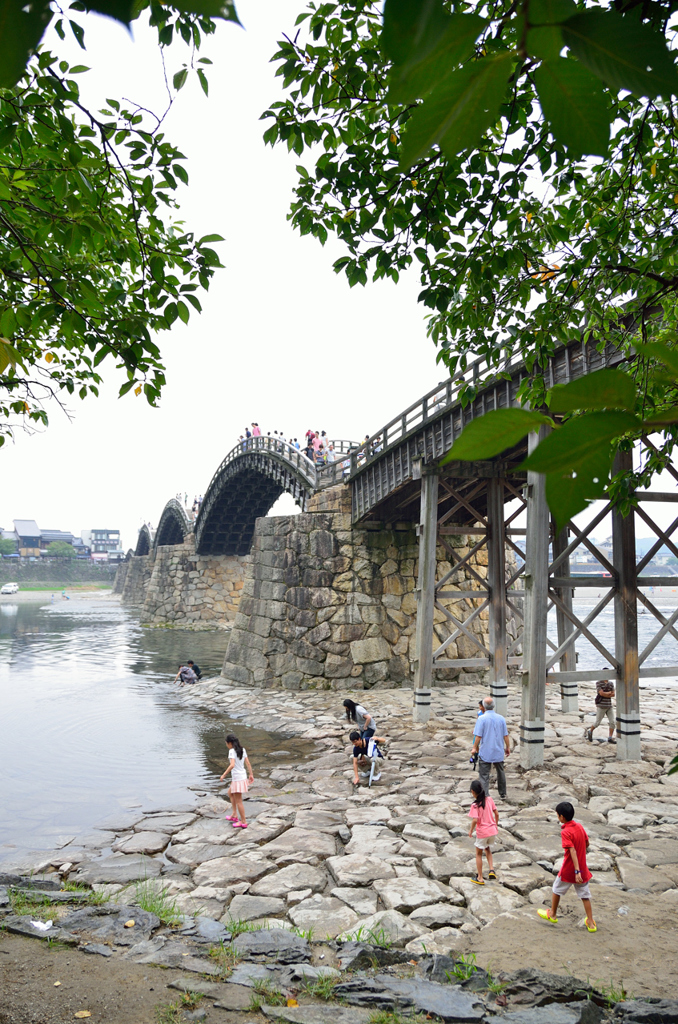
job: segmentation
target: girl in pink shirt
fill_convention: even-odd
[[[472,820],[468,837],[472,837],[475,829],[476,835],[475,847],[477,875],[472,880],[475,884],[484,885],[483,872],[483,849],[487,857],[489,872],[488,876],[490,880],[497,879],[493,867],[493,860],[491,846],[498,833],[498,812],[492,798],[486,794],[480,781],[476,779],[471,784],[470,789],[474,799],[469,812],[469,816]]]

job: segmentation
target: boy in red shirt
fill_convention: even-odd
[[[586,865],[586,854],[589,844],[588,836],[582,825],[574,821],[574,806],[569,802],[565,801],[558,804],[555,810],[561,825],[562,845],[565,851],[563,863],[552,888],[553,894],[550,910],[538,909],[538,916],[552,924],[558,924],[557,911],[561,896],[565,895],[573,883],[577,894],[582,901],[586,913],[585,926],[589,932],[597,932],[597,927],[593,918],[589,886],[588,882],[592,876]]]

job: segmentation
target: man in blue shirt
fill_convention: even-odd
[[[494,700],[486,697],[482,702],[486,712],[476,719],[474,734],[474,744],[470,753],[479,755],[479,777],[485,791],[489,794],[489,785],[491,766],[495,764],[497,775],[497,783],[500,799],[506,799],[506,778],[504,768],[504,760],[510,753],[507,725],[505,719],[494,711]]]

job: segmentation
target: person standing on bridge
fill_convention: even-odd
[[[259,427],[258,423],[252,422],[252,437],[256,438],[261,436],[261,431]]]

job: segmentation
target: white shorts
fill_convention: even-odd
[[[567,883],[558,875],[555,880],[552,887],[553,893],[562,897],[567,893],[572,884],[574,886],[576,895],[581,899],[591,899],[590,891],[588,882],[579,884],[577,883]]]
[[[497,837],[496,835],[491,835],[491,836],[479,838],[477,836],[475,842],[475,847],[479,849],[486,849],[490,848]]]

